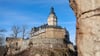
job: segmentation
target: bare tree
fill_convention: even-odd
[[[27,32],[26,28],[27,30],[27,26],[26,25],[22,25],[22,36],[23,40],[25,36],[26,36]]]
[[[13,25],[11,31],[12,29],[13,34],[11,35],[16,38],[17,38],[19,33],[21,32],[20,27],[19,27],[15,25]]]
[[[4,36],[4,32],[6,32],[6,30],[4,29],[0,29],[0,46],[3,46],[5,41]]]

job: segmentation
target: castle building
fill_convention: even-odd
[[[68,39],[69,37],[68,31],[65,28],[62,28],[61,26],[58,25],[58,20],[56,14],[55,15],[54,8],[53,7],[51,8],[51,12],[50,13],[47,21],[47,24],[45,24],[38,27],[34,27],[32,28],[31,35],[32,38],[65,38],[66,37]],[[67,37],[66,36],[67,36]]]
[[[66,51],[68,51],[70,49],[74,50],[73,46],[72,45],[68,45],[70,42],[69,38],[69,34],[67,30],[64,28],[58,25],[58,19],[54,11],[54,9],[55,8],[51,7],[51,10],[47,20],[47,24],[42,25],[38,27],[33,27],[30,34],[31,36],[28,40],[20,39],[15,39],[11,38],[10,40],[8,37],[7,42],[7,46],[9,49],[8,54],[13,53],[15,54],[22,51],[23,50],[27,49],[28,48],[33,48],[30,50],[34,49],[34,50],[33,54],[32,52],[33,56],[41,55],[39,56],[43,55],[42,56],[48,55],[46,56],[52,56],[50,53],[57,53],[53,55],[54,56],[58,56],[59,53],[59,56],[66,56],[64,55],[65,53],[67,56],[68,56],[68,52],[67,55],[66,53]],[[71,47],[71,48],[68,47],[72,46]]]
[[[70,42],[69,38],[69,34],[67,30],[64,28],[58,25],[58,19],[54,11],[54,9],[55,8],[51,7],[51,10],[47,20],[47,24],[42,25],[38,27],[33,27],[31,31],[31,39],[30,37],[31,43],[32,43],[34,47],[48,48],[52,48],[50,47],[55,48],[65,48],[66,44],[65,42]]]

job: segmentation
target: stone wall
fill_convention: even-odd
[[[21,38],[8,38],[6,41],[6,46],[9,47],[13,47],[17,45],[18,47],[21,46],[21,45],[23,41],[23,39]]]
[[[77,18],[77,23],[76,27],[77,31],[76,35],[76,39],[78,52],[78,56],[100,56],[100,0],[70,0],[70,2],[71,6],[75,13]]]
[[[64,39],[62,38],[56,39],[58,38],[31,38],[30,42],[31,42],[33,47],[42,48],[66,48],[66,44],[64,43]]]
[[[19,43],[20,41],[20,39],[15,39],[17,40],[13,39],[14,40],[9,40],[9,42],[8,46],[10,46],[10,45],[12,42],[14,47],[10,47],[12,48],[8,47],[8,49],[9,49],[6,56],[34,56],[38,54],[38,55],[45,56],[75,56],[75,51],[73,45],[70,43],[66,43],[64,42],[64,38],[31,38],[27,40],[22,40],[21,43]],[[21,44],[20,47],[21,48],[16,50],[17,46],[17,45],[13,43],[15,43],[18,42],[16,43]]]
[[[6,41],[7,53],[7,55],[12,54],[18,53],[28,48],[29,46],[28,47],[29,41],[30,40],[24,40],[21,38],[8,38]]]
[[[44,48],[48,49],[52,48],[52,49],[56,48],[54,49],[64,48],[64,50],[67,46],[64,41],[64,38],[43,38],[37,37],[39,38],[31,38],[27,40],[25,40],[21,38],[11,38],[7,39],[7,42],[6,43],[8,51],[7,50],[7,55],[14,54],[15,54],[19,53],[28,48],[34,47],[35,48],[41,48],[46,49]],[[70,47],[69,49],[71,49]]]
[[[55,28],[45,28],[47,29],[42,29],[34,33],[35,34],[31,37],[34,38],[65,38],[66,32],[66,30],[65,29]]]

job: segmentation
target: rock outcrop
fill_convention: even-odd
[[[55,48],[57,49],[53,49],[39,48],[30,47],[26,49],[21,52],[20,53],[7,55],[8,56],[75,56],[75,53],[67,48],[63,49],[59,49]]]
[[[64,39],[60,39],[52,38],[54,39],[46,38],[40,38],[42,39],[38,38],[33,38],[26,40],[23,39],[23,40],[20,38],[8,38],[7,41],[7,46],[6,44],[7,51],[1,55],[4,56],[2,55],[9,56],[38,56],[36,55],[43,56],[75,56],[76,52],[75,54],[75,50],[72,43],[70,41],[69,43]]]
[[[70,0],[70,2],[71,6],[75,13],[77,18],[77,23],[76,27],[77,31],[76,35],[76,39],[78,52],[78,56],[100,56],[100,0]]]

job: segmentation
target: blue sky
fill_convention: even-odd
[[[11,33],[11,27],[14,25],[20,25],[18,26],[24,25],[28,25],[28,27],[31,27],[29,28],[36,26],[40,26],[42,24],[47,23],[47,19],[50,11],[50,7],[53,6],[55,10],[55,12],[58,18],[58,24],[62,26],[62,27],[66,27],[70,34],[70,40],[73,42],[75,42],[75,33],[76,29],[75,31],[76,27],[75,29],[76,23],[76,21],[74,13],[70,7],[69,2],[68,0],[0,0],[0,29],[4,28],[5,29],[7,30],[7,34],[5,35],[9,36]]]

